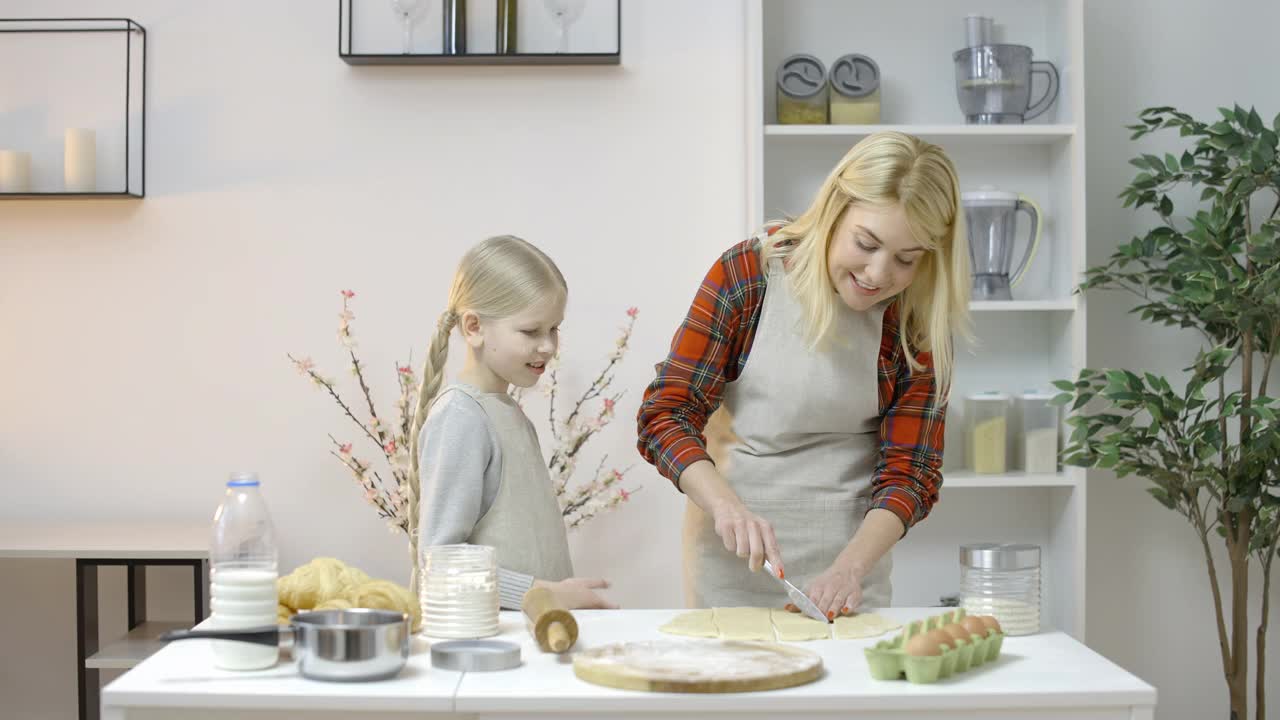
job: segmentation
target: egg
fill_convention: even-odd
[[[993,616],[978,616],[987,628],[989,632],[1002,633],[1002,629],[997,619]]]
[[[974,616],[967,616],[961,620],[961,624],[971,633],[981,638],[987,637],[988,631],[987,625],[978,617]]]
[[[955,640],[971,641],[972,637],[972,633],[959,623],[952,623],[943,627],[942,630],[949,634]]]
[[[942,652],[941,648],[934,638],[927,634],[918,634],[909,639],[906,643],[904,648],[907,655],[914,656],[938,656]]]
[[[926,634],[936,640],[941,646],[945,646],[943,649],[944,653],[948,649],[955,648],[955,640],[947,633],[941,629],[935,629]]]

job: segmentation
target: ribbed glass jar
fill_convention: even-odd
[[[428,547],[423,552],[420,598],[423,620],[423,634],[433,637],[463,639],[487,637],[498,634],[499,596],[495,550],[490,546],[460,544]]]
[[[1041,596],[1041,576],[1040,549],[1037,545],[984,543],[960,546],[961,579],[961,606],[969,615],[989,615],[995,617],[1006,635],[1026,635],[1040,632]]]

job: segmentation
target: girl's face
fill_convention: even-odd
[[[510,385],[529,387],[534,386],[545,371],[546,364],[557,352],[559,340],[559,327],[565,315],[566,295],[557,291],[553,296],[537,303],[514,315],[503,318],[482,320],[473,313],[464,311],[461,321],[464,336],[476,360],[471,382],[487,392],[506,392]]]
[[[916,242],[910,231],[904,210],[900,204],[882,207],[854,203],[850,205],[833,231],[828,247],[828,270],[832,285],[846,306],[857,311],[864,311],[906,289],[914,279],[926,250]]]

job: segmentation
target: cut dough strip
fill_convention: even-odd
[[[783,641],[789,642],[828,639],[863,639],[878,636],[900,628],[901,624],[874,613],[838,617],[833,625],[822,623],[799,614],[777,609],[745,607],[694,610],[680,614],[658,629],[663,633],[691,637],[733,640]]]

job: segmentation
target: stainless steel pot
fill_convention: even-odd
[[[365,609],[306,611],[295,615],[287,626],[269,626],[231,630],[181,630],[165,633],[159,639],[164,642],[186,639],[211,639],[247,642],[271,646],[291,647],[300,675],[309,679],[344,682],[380,680],[396,676],[407,662],[412,634],[410,615],[390,611]]]

